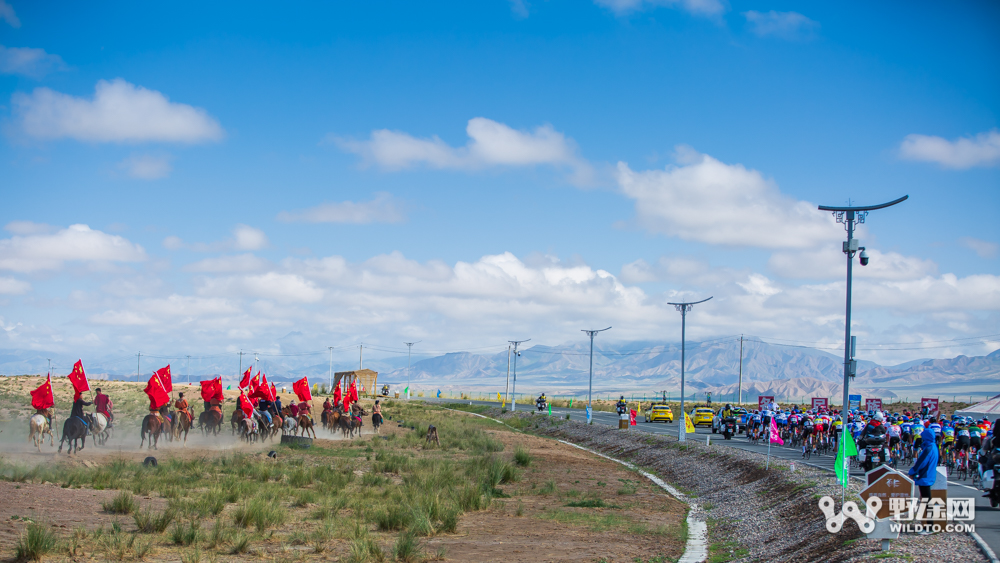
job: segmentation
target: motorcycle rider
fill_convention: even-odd
[[[547,403],[547,399],[544,392],[536,399],[536,408],[540,411],[544,410]]]
[[[624,415],[627,411],[627,405],[624,399],[624,395],[621,395],[619,400],[616,404],[616,412],[620,415]]]
[[[869,423],[865,426],[860,435],[858,443],[859,449],[869,445],[876,446],[881,446],[885,444],[887,431],[881,411],[876,411]],[[880,448],[879,458],[883,463],[887,461],[884,457],[884,454]]]

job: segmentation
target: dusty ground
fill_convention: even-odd
[[[527,447],[533,460],[519,481],[500,487],[509,498],[496,499],[488,510],[463,513],[455,534],[442,533],[422,539],[426,556],[433,560],[462,561],[596,561],[619,562],[676,560],[684,550],[686,507],[633,473],[616,464],[548,439],[501,430],[487,431],[506,445],[501,455],[510,457],[516,445]],[[64,540],[80,527],[92,530],[119,521],[125,531],[136,530],[131,517],[104,513],[100,505],[118,492],[85,488],[62,488],[56,484],[0,482],[0,540],[0,555],[9,558],[28,519],[51,525]],[[161,442],[160,450],[139,449],[135,430],[123,430],[105,448],[91,444],[76,456],[57,455],[46,445],[40,453],[22,442],[4,448],[3,459],[27,465],[57,463],[95,468],[121,458],[139,462],[150,454],[162,461],[175,457],[185,459],[216,456],[239,450],[262,458],[273,448],[282,456],[304,455],[278,446],[278,441],[248,445],[232,439],[227,426],[222,436],[206,438],[192,434],[186,445]],[[240,555],[202,552],[214,561],[273,560],[283,561],[322,560],[347,561],[350,547],[347,537],[335,537],[321,554],[292,540],[294,534],[319,525],[308,517],[314,506],[295,508],[288,505],[289,519],[271,534],[256,539],[254,551]],[[355,442],[373,440],[370,425],[362,437],[346,441],[321,429],[313,451],[328,450],[336,460],[346,456],[357,464],[356,475],[371,471],[364,452]],[[165,534],[151,536],[155,546],[146,561],[177,561],[189,555],[192,549],[173,546]],[[71,559],[63,549],[45,558],[52,560],[101,560],[101,552],[84,549]],[[153,493],[135,498],[142,505],[163,511],[168,501]],[[372,526],[371,533],[389,551],[398,534],[377,532]],[[382,430],[382,436],[414,432],[391,421]],[[565,506],[572,502],[601,500],[608,508],[577,508]],[[417,448],[414,455],[464,455]],[[222,515],[225,519],[236,505],[228,505]],[[340,514],[350,521],[350,508]]]

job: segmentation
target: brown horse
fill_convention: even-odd
[[[140,449],[145,442],[148,435],[149,444],[148,448],[158,449],[158,439],[162,429],[162,425],[160,417],[156,414],[150,413],[144,417],[141,427],[141,439]]]
[[[323,427],[331,432],[335,432],[339,424],[340,419],[342,415],[342,411],[340,407],[334,409],[323,412]]]
[[[175,411],[173,414],[175,422],[173,429],[173,437],[180,440],[183,433],[183,441],[186,445],[186,440],[188,433],[192,426],[192,422],[189,414],[182,411]]]
[[[300,431],[303,436],[307,436],[311,432],[314,439],[316,436],[313,420],[309,414],[303,414],[298,417],[297,423]]]
[[[165,435],[168,441],[173,441],[173,422],[176,418],[176,416],[171,416],[168,410],[168,405],[164,405],[158,410],[161,418],[161,434]]]
[[[230,423],[231,421],[232,431],[234,436],[236,435],[244,418],[244,413],[240,408],[236,408],[236,409],[231,416]]]
[[[209,410],[203,411],[199,417],[199,425],[206,436],[210,434],[218,435],[222,428],[223,416],[221,409],[217,406],[213,406]]]

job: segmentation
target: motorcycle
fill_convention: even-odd
[[[736,433],[736,422],[735,418],[730,417],[725,419],[723,427],[724,440],[730,440]]]
[[[871,442],[865,445],[864,448],[859,456],[862,468],[866,472],[870,471],[876,467],[887,463],[890,458],[890,454],[888,449],[885,445],[885,438],[875,440],[873,437]]]
[[[985,493],[989,496],[990,507],[997,508],[1000,504],[1000,494],[994,490],[995,469],[983,470],[988,459],[984,451],[980,451],[977,472],[978,477],[975,484]]]
[[[546,409],[547,403],[548,402],[541,399],[540,399],[536,401],[536,407],[538,411],[538,412],[542,412]]]

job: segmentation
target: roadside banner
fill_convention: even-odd
[[[849,395],[849,401],[848,410],[860,409],[860,407],[862,396],[860,395]]]
[[[812,403],[812,409],[815,411],[828,410],[829,406],[829,398],[817,398],[815,397],[811,399]]]
[[[758,396],[758,410],[763,412],[770,403],[774,402],[774,396]]]
[[[866,410],[869,411],[882,410],[882,400],[878,398],[869,398],[865,400],[866,404]]]
[[[693,433],[696,431],[691,419],[686,412],[684,415],[686,433]]]
[[[938,398],[921,398],[921,411],[926,408],[929,415],[937,417],[939,416],[939,408],[938,404],[939,400]]]
[[[637,411],[633,409],[630,409],[629,416],[629,422],[630,426],[636,426],[636,423]]]

